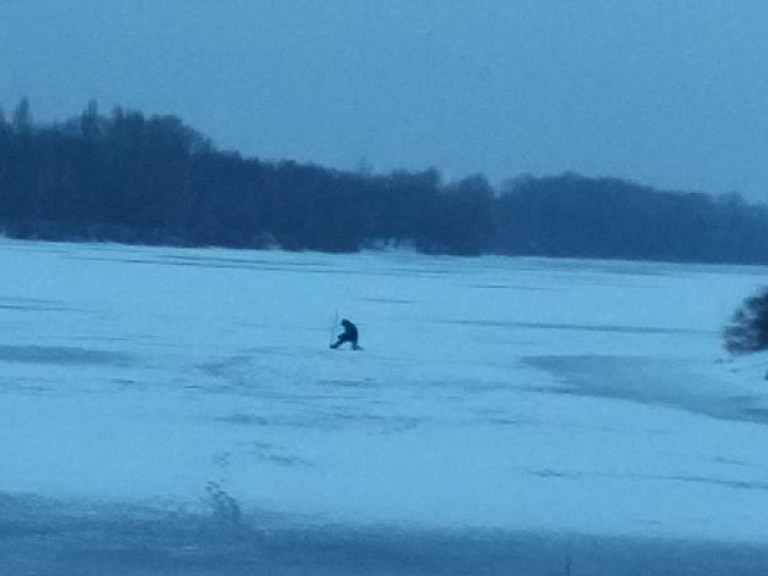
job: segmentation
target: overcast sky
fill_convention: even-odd
[[[9,112],[21,96],[29,96],[37,120],[62,119],[79,112],[94,97],[107,114],[115,103],[150,114],[171,112],[212,138],[218,146],[269,159],[289,158],[353,170],[363,159],[376,170],[438,168],[450,179],[482,171],[495,182],[524,173],[557,174],[566,171],[626,178],[661,188],[719,193],[739,190],[750,198],[768,200],[768,2],[759,0],[0,0],[0,104]]]

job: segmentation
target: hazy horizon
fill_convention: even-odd
[[[89,100],[96,99],[105,113],[115,104],[153,114],[174,114],[211,138],[220,147],[267,159],[287,158],[351,170],[364,162],[376,170],[437,168],[449,179],[483,172],[494,182],[523,174],[546,175],[572,171],[588,176],[618,177],[664,189],[713,193],[740,192],[751,200],[768,200],[768,165],[763,159],[768,133],[768,80],[756,73],[768,54],[762,23],[768,21],[768,5],[753,0],[705,5],[680,0],[643,2],[584,0],[565,3],[552,0],[411,1],[393,0],[386,2],[292,0],[278,3],[262,0],[123,2],[112,0],[31,1],[0,0],[0,104],[8,113],[22,96],[29,97],[37,121],[59,120],[79,112]]]

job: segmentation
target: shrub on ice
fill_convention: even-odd
[[[737,309],[725,331],[725,346],[728,351],[734,354],[744,354],[768,349],[768,287],[764,287],[756,294],[745,300],[743,304]]]

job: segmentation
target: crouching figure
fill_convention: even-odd
[[[358,329],[352,322],[344,318],[341,322],[344,331],[338,335],[336,342],[331,345],[331,348],[336,349],[345,343],[350,343],[353,350],[363,350],[358,344]]]

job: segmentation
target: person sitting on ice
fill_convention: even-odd
[[[340,347],[343,344],[347,342],[351,343],[352,349],[355,350],[363,350],[358,344],[358,331],[356,326],[350,321],[346,319],[342,319],[341,323],[344,331],[337,337],[337,341],[331,345],[331,348],[336,349]]]

